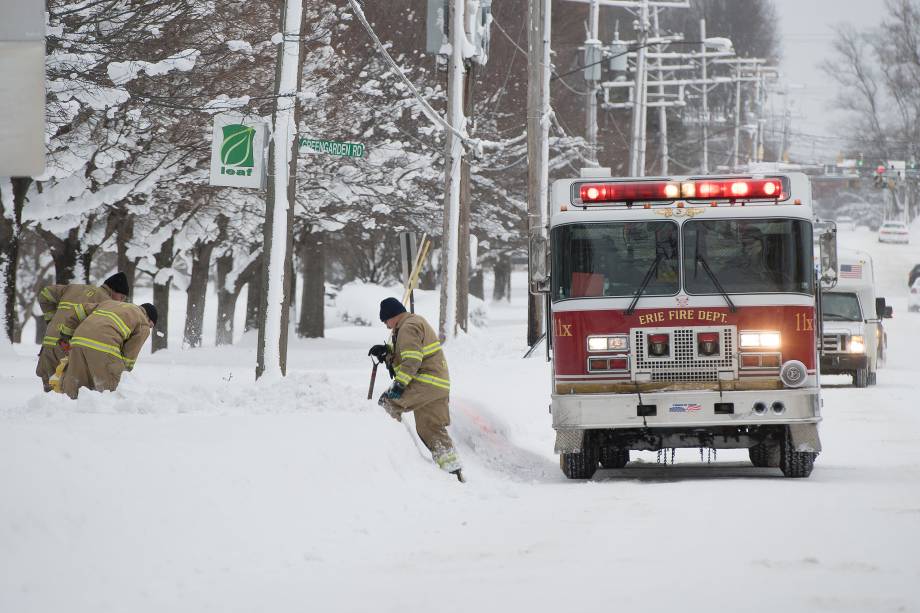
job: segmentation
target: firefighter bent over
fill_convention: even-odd
[[[151,304],[136,305],[117,301],[108,301],[93,305],[87,305],[87,318],[75,328],[72,337],[62,337],[60,343],[68,352],[68,362],[62,376],[61,390],[72,398],[76,398],[81,387],[99,391],[114,391],[119,384],[121,375],[125,370],[132,370],[139,354],[157,319],[157,309]]]
[[[438,466],[463,481],[459,457],[446,428],[450,424],[449,409],[449,372],[439,339],[431,326],[421,316],[408,313],[402,303],[393,297],[381,301],[380,318],[393,333],[390,345],[375,345],[368,353],[380,360],[385,360],[394,378],[391,388],[380,397],[379,403],[394,419],[401,420],[401,413],[414,411],[417,433],[430,452]]]
[[[61,335],[71,336],[75,327],[87,317],[86,306],[110,300],[124,301],[130,292],[126,275],[122,272],[118,272],[105,280],[102,286],[76,284],[47,286],[41,290],[38,300],[46,324],[46,330],[35,374],[42,379],[45,392],[53,391],[50,381],[66,352],[57,345]],[[65,321],[72,322],[65,326]]]

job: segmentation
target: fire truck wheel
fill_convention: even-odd
[[[567,478],[572,479],[590,479],[596,471],[598,466],[598,454],[596,448],[587,448],[578,453],[560,453],[560,467]]]
[[[749,448],[749,457],[752,464],[756,467],[780,467],[780,462],[781,450],[779,445],[774,443],[763,442]]]
[[[624,468],[630,459],[628,449],[610,446],[603,446],[600,448],[599,459],[601,467],[608,469]]]
[[[867,387],[868,383],[868,379],[869,375],[868,368],[858,369],[854,372],[853,379],[855,387],[859,388],[863,388]]]
[[[873,386],[877,384],[877,372],[873,371],[868,374],[868,385]]]
[[[791,435],[787,427],[780,449],[779,467],[786,478],[804,478],[809,477],[813,469],[815,459],[818,455],[813,452],[800,452],[795,450],[791,439]]]

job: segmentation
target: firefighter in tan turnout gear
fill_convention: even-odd
[[[379,403],[394,419],[401,420],[401,413],[414,411],[417,433],[431,453],[434,460],[441,469],[457,476],[458,480],[464,481],[458,454],[446,428],[450,424],[449,409],[449,372],[440,341],[432,327],[421,316],[408,313],[402,303],[395,298],[387,298],[380,303],[380,318],[393,333],[390,345],[375,345],[368,353],[380,360],[385,360],[394,378],[391,388],[380,397]]]
[[[108,301],[93,305],[87,305],[87,318],[74,329],[72,337],[62,336],[59,343],[68,353],[68,362],[62,376],[61,390],[72,398],[76,398],[81,387],[99,391],[114,391],[119,384],[122,372],[132,370],[139,354],[157,320],[157,309],[151,304],[138,305],[115,301]]]
[[[122,272],[118,272],[105,280],[102,286],[76,284],[62,285],[50,285],[41,290],[38,300],[46,324],[46,330],[35,374],[42,379],[46,393],[53,390],[49,381],[65,353],[58,345],[58,341],[62,334],[70,336],[74,333],[73,328],[87,317],[86,306],[110,300],[125,301],[130,292],[126,275]],[[65,319],[74,321],[72,327],[64,326]]]

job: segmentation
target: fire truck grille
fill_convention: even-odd
[[[651,381],[666,382],[702,382],[717,381],[719,371],[733,371],[737,376],[737,370],[734,346],[735,338],[734,327],[707,328],[706,331],[719,331],[720,345],[718,354],[713,356],[699,355],[696,345],[696,333],[701,330],[690,328],[678,328],[667,330],[634,329],[633,334],[633,372],[651,373]],[[665,357],[657,357],[649,353],[648,334],[670,333],[669,354]]]
[[[843,336],[836,334],[824,334],[822,340],[822,347],[824,351],[828,351],[835,352],[843,350],[845,343]]]

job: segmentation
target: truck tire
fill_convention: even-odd
[[[625,467],[629,460],[629,450],[623,448],[608,446],[602,446],[599,451],[599,459],[601,467],[608,469],[616,469]]]
[[[853,378],[854,386],[858,388],[863,388],[867,387],[868,383],[869,371],[868,373],[868,368],[858,369],[854,371]]]
[[[792,442],[790,433],[787,427],[780,449],[779,467],[786,478],[805,478],[809,477],[813,469],[815,459],[818,453],[810,452],[802,452],[796,451]]]
[[[593,476],[598,467],[598,453],[596,448],[590,447],[576,453],[560,453],[560,467],[567,478],[580,480],[589,479]]]
[[[868,374],[868,384],[869,386],[873,386],[877,384],[877,371],[873,371]]]
[[[756,467],[770,467],[774,468],[780,466],[780,460],[781,450],[779,444],[763,442],[749,448],[749,457],[752,464]]]

